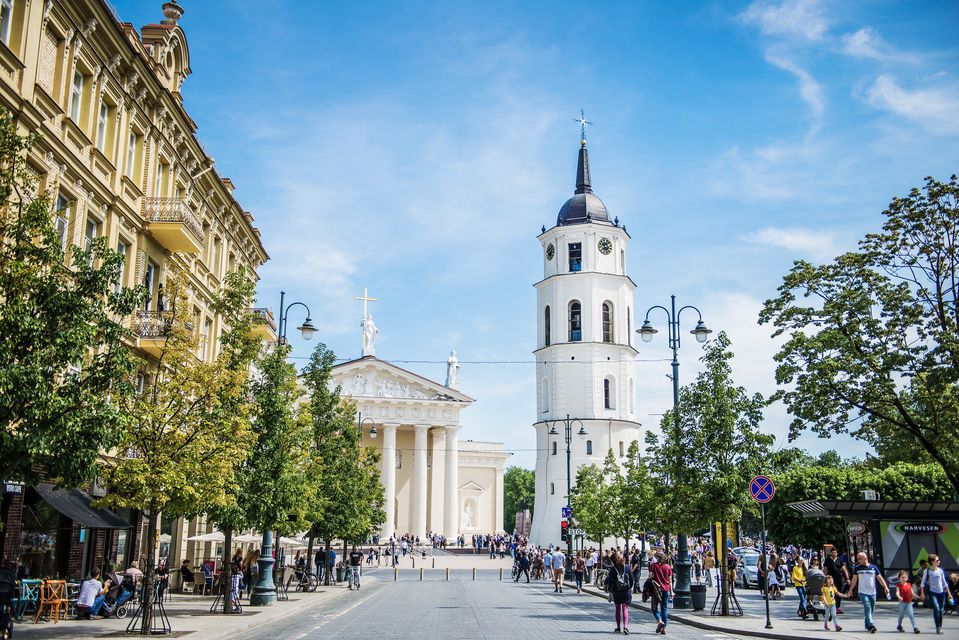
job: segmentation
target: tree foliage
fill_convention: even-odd
[[[34,195],[36,185],[25,165],[25,157],[35,138],[19,136],[8,113],[0,113],[0,456],[3,478],[34,482],[44,478],[68,486],[77,486],[94,478],[98,454],[115,446],[125,425],[124,397],[131,394],[135,361],[122,341],[130,334],[123,324],[136,306],[139,292],[125,288],[114,291],[122,270],[123,256],[107,247],[106,238],[97,238],[87,247],[68,246],[65,253],[53,225],[50,193]]]
[[[878,445],[894,433],[903,445],[914,441],[941,465],[955,490],[959,491],[959,314],[956,297],[959,286],[959,184],[955,175],[946,184],[927,177],[923,190],[914,189],[904,198],[894,198],[886,212],[882,232],[867,235],[859,244],[859,250],[839,256],[832,263],[820,266],[797,260],[779,288],[779,297],[766,302],[759,321],[775,326],[774,335],[788,338],[777,356],[777,383],[789,386],[776,394],[795,417],[790,426],[791,439],[807,428],[822,436],[847,432]]]
[[[525,508],[529,509],[532,516],[535,497],[535,475],[534,471],[515,466],[506,467],[503,480],[504,490],[504,531],[513,532],[516,526],[516,514]]]
[[[608,515],[608,510],[612,500],[611,484],[605,474],[604,468],[594,464],[581,466],[576,472],[576,478],[569,502],[573,512],[573,517],[576,527],[582,529],[589,540],[602,544],[602,541],[616,533],[613,529],[613,524]],[[557,544],[561,532],[556,530]],[[608,454],[612,456],[612,449]]]
[[[703,346],[703,370],[693,383],[680,389],[679,414],[679,429],[675,428],[674,412],[663,415],[661,434],[647,433],[647,442],[653,455],[652,468],[663,483],[660,493],[663,505],[661,520],[666,529],[675,532],[690,532],[706,527],[712,522],[739,520],[744,511],[753,507],[747,489],[750,478],[763,469],[775,439],[760,430],[765,399],[759,394],[750,395],[743,387],[735,386],[732,379],[730,340],[724,331]]]

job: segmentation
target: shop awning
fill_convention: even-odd
[[[84,528],[103,529],[125,529],[132,528],[132,525],[126,522],[107,509],[98,508],[91,506],[92,499],[87,493],[77,489],[56,489],[52,484],[42,483],[33,487],[41,497],[45,501],[52,507]]]
[[[790,508],[801,513],[805,517],[842,517],[860,519],[878,519],[892,521],[906,520],[915,521],[959,521],[959,502],[937,501],[884,501],[880,500],[834,501],[819,500],[798,502],[787,504]]]

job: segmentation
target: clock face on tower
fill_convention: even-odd
[[[602,238],[598,244],[599,251],[604,255],[609,255],[612,250],[612,245],[611,241],[607,238]]]
[[[555,252],[555,249],[553,244],[549,244],[546,249],[546,256],[548,260],[552,260],[554,256]]]

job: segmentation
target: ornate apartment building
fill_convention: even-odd
[[[233,182],[219,174],[196,136],[196,124],[184,108],[181,91],[191,71],[189,45],[179,22],[184,11],[175,1],[162,5],[162,21],[138,29],[122,21],[106,0],[0,0],[0,105],[11,112],[21,131],[41,134],[28,159],[29,167],[55,204],[50,216],[65,247],[103,236],[127,258],[121,280],[124,286],[146,285],[150,297],[130,321],[134,336],[131,346],[145,361],[143,381],[149,376],[150,363],[161,350],[165,325],[162,319],[162,287],[167,273],[176,265],[186,275],[189,299],[201,340],[198,358],[213,359],[222,320],[210,309],[211,295],[218,289],[225,274],[242,266],[253,273],[269,259],[251,216],[235,198]],[[54,515],[44,494],[50,487],[25,487],[5,482],[1,516],[6,525],[0,533],[0,561],[7,563],[19,558],[52,574],[76,576],[105,558],[126,562],[139,556],[139,513],[100,514],[100,519],[64,508]],[[186,537],[207,528],[201,517],[197,523],[166,522],[165,542],[179,546],[176,556],[203,555],[209,550],[187,548]],[[263,309],[265,339],[275,338],[271,314]],[[73,497],[81,503],[90,497],[85,494]]]

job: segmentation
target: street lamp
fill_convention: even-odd
[[[376,438],[378,433],[375,422],[371,417],[363,418],[361,413],[359,411],[357,423],[360,434],[362,436],[363,423],[364,424],[368,422],[371,424],[370,435],[372,439]]]
[[[565,420],[558,420],[553,422],[547,435],[553,436],[558,435],[556,425],[560,423],[564,424],[564,434],[566,446],[567,487],[566,500],[566,506],[568,510],[570,506],[569,503],[571,495],[571,455],[572,429],[574,424],[578,423],[580,427],[576,434],[581,438],[585,437],[587,433],[583,424],[579,419],[573,419],[567,414]],[[564,579],[568,580],[572,578],[572,572],[571,568],[572,562],[572,515],[566,517],[567,525],[567,560]]]
[[[695,310],[699,317],[696,327],[690,332],[699,343],[704,343],[712,331],[708,329],[702,319],[702,314],[696,307],[688,305],[676,310],[676,295],[671,295],[671,309],[656,305],[647,310],[643,325],[637,331],[644,342],[650,342],[657,331],[650,322],[649,313],[658,308],[667,314],[668,322],[668,344],[673,353],[672,368],[674,427],[677,443],[680,435],[679,406],[679,364],[677,352],[681,345],[680,334],[680,316],[685,309]],[[677,544],[678,558],[676,564],[676,582],[674,600],[674,608],[684,609],[692,607],[690,590],[691,584],[690,569],[691,565],[688,550],[688,542],[685,533],[677,533]],[[678,471],[681,461],[677,458],[675,462]]]
[[[308,342],[318,330],[312,322],[309,307],[301,302],[294,302],[284,307],[285,292],[281,291],[281,295],[280,310],[278,326],[278,336],[279,344],[286,344],[286,338],[289,309],[298,305],[303,307],[306,311],[307,316],[305,320],[297,329],[301,333],[301,337]]]

